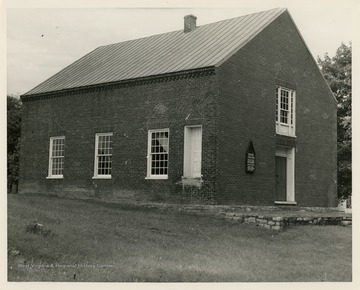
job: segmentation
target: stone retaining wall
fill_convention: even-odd
[[[298,225],[331,225],[352,226],[352,215],[347,213],[341,212],[336,208],[304,207],[268,206],[240,206],[218,205],[198,205],[196,204],[186,205],[166,204],[152,203],[145,203],[143,206],[167,209],[175,209],[181,211],[189,212],[197,214],[217,216],[235,222],[252,224],[274,230],[279,230]]]
[[[257,215],[245,215],[237,213],[222,213],[225,218],[234,221],[241,223],[252,223],[265,228],[275,230],[279,230],[283,228],[288,227],[299,225],[338,225],[347,226],[352,225],[352,217],[279,217],[268,217]]]

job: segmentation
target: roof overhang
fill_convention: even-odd
[[[215,74],[216,69],[213,65],[212,67],[207,67],[184,71],[151,76],[106,83],[92,85],[66,89],[56,91],[52,91],[36,94],[25,94],[20,96],[22,102],[33,100],[44,99],[82,93],[86,92],[104,90],[114,89],[124,87],[137,86],[147,84],[167,81],[171,81],[188,78],[209,76]]]

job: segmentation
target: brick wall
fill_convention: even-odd
[[[223,200],[237,201],[243,204],[273,204],[275,200],[275,150],[276,146],[275,119],[275,85],[276,79],[296,85],[296,136],[295,199],[300,206],[336,206],[336,104],[321,76],[314,61],[304,45],[287,13],[284,13],[256,37],[228,60],[219,69],[221,91],[219,99],[219,136],[218,145],[219,161],[217,186]],[[254,175],[245,173],[245,154],[250,140],[253,142],[256,154],[256,167]]]
[[[211,197],[215,189],[215,163],[216,149],[214,140],[215,124],[214,116],[216,104],[214,96],[217,92],[217,79],[215,75],[207,76],[194,76],[190,78],[155,82],[106,90],[107,89],[58,97],[24,102],[24,112],[20,166],[20,182],[19,189],[21,193],[41,193],[85,197],[94,197],[115,198],[136,193],[158,193],[181,194],[182,187],[177,185],[183,175],[184,125],[203,125],[203,157],[202,170],[204,183],[201,191]],[[170,128],[169,169],[168,180],[145,180],[147,173],[147,157],[148,129]],[[95,133],[113,132],[113,167],[111,180],[93,180],[95,141]],[[49,146],[49,137],[65,135],[65,150],[64,179],[46,179],[48,172]]]

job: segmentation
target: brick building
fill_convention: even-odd
[[[231,202],[250,205],[294,204],[301,206],[336,206],[336,102],[288,11],[284,9],[274,9],[201,26],[196,26],[196,17],[192,15],[185,16],[184,29],[172,32],[100,47],[91,52],[23,95],[23,118],[19,189],[20,193],[41,193],[89,198],[120,198],[124,195],[140,193],[147,195],[163,193],[172,196],[189,194],[221,203]]]

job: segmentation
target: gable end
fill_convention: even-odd
[[[306,49],[312,60],[317,68],[318,72],[321,76],[325,83],[329,91],[329,92],[336,103],[337,103],[337,101],[329,85],[321,71],[309,48],[306,43],[297,26],[288,10],[286,8],[286,13],[287,15],[290,19],[299,36],[303,43]]]

